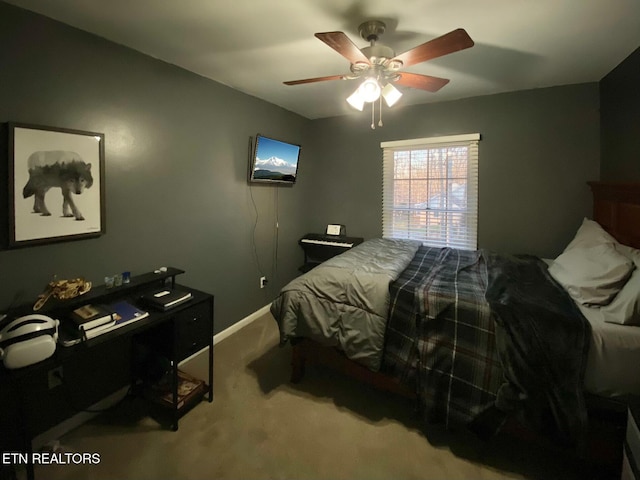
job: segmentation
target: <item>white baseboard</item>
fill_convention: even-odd
[[[269,312],[270,306],[272,304],[268,304],[260,309],[215,335],[213,336],[214,345],[234,334],[254,321]],[[201,354],[207,351],[208,347],[206,347],[179,362],[179,366],[184,364]]]
[[[32,445],[35,452],[49,443],[54,441],[71,430],[76,428],[99,414],[99,412],[85,412],[78,413],[32,439]],[[271,304],[267,305],[215,335],[214,336],[214,345],[233,334],[245,327],[268,312]],[[119,402],[126,394],[129,387],[127,386],[117,391],[88,408],[87,410],[103,410],[109,408]],[[207,350],[208,346],[206,348],[181,361],[180,365],[195,357],[201,353]]]
[[[221,341],[245,327],[268,312],[271,304],[268,304],[241,320],[215,335],[214,336],[214,344],[215,344]]]

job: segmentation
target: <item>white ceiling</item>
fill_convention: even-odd
[[[387,30],[380,40],[398,54],[459,27],[464,28],[475,42],[475,47],[410,67],[406,71],[451,79],[450,83],[436,93],[400,87],[404,94],[398,105],[418,104],[541,87],[598,81],[640,46],[640,0],[267,0],[5,0],[12,4],[37,12],[199,74],[312,119],[352,113],[344,99],[358,86],[355,82],[340,80],[285,87],[283,81],[349,73],[349,62],[314,36],[315,32],[344,31],[360,49],[368,44],[358,36],[357,27],[362,21],[373,19],[385,21]]]

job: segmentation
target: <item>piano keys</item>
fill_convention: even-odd
[[[331,240],[311,239],[303,238],[299,241],[302,243],[306,243],[320,245],[326,245],[331,246],[342,247],[348,249],[355,245],[351,242],[338,242]]]

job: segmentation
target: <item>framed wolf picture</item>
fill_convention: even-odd
[[[105,232],[104,169],[104,134],[84,131],[13,123],[9,123],[9,247],[17,247],[80,239],[99,236]]]

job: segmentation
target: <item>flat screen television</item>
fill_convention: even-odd
[[[301,146],[281,141],[258,134],[255,139],[255,143],[251,153],[251,160],[249,172],[249,182],[268,184],[292,184],[296,182],[299,157],[300,157]]]

